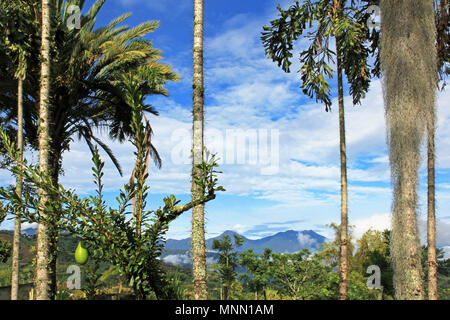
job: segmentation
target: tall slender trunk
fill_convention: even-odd
[[[437,62],[438,74],[441,75],[445,72],[445,64],[447,53],[446,51],[448,46],[449,40],[448,23],[449,15],[448,0],[441,0],[439,1],[435,0],[435,12],[437,19],[437,51],[438,57]]]
[[[393,264],[395,297],[402,300],[423,299],[424,295],[422,279],[421,250],[417,222],[418,197],[417,193],[420,161],[420,148],[428,121],[435,105],[436,79],[436,33],[432,0],[417,1],[413,0],[381,0],[380,4],[382,16],[380,40],[380,59],[383,76],[383,87],[385,102],[390,165],[394,192],[392,209],[393,213],[391,245],[391,255]]]
[[[428,296],[429,300],[438,300],[437,287],[437,267],[436,244],[435,192],[435,145],[436,119],[435,108],[431,111],[433,112],[428,121],[427,136],[427,162],[428,172],[427,217],[427,234],[428,256]],[[445,56],[445,46],[448,40],[447,32],[448,18],[448,0],[441,0],[439,3],[439,8],[435,7],[434,9],[437,17],[437,35],[438,39],[437,44],[437,56],[438,54],[437,64],[438,76]]]
[[[39,150],[39,170],[47,174],[50,169],[49,161],[50,145],[49,136],[50,138],[50,125],[49,121],[50,117],[49,97],[50,89],[50,28],[51,0],[42,0],[42,37],[41,58],[40,97],[39,124],[38,134]],[[40,222],[38,226],[37,235],[36,272],[35,288],[37,300],[48,300],[49,296],[49,276],[48,272],[49,258],[49,226],[44,222]],[[50,199],[49,195],[44,189],[39,188],[39,201],[40,207],[44,209]],[[46,217],[46,210],[41,208],[39,214],[44,218]]]
[[[227,283],[223,285],[224,299],[224,300],[228,300],[229,292],[229,287]]]
[[[340,39],[337,35],[336,38],[337,66],[338,80],[339,122],[340,142],[340,159],[341,181],[341,215],[340,238],[340,258],[339,262],[340,268],[339,297],[340,300],[346,300],[347,296],[348,261],[348,204],[347,181],[346,147],[345,132],[345,115],[344,111],[343,86],[341,60],[341,54],[339,46]]]
[[[11,292],[11,300],[18,300],[19,274],[20,250],[21,222],[21,212],[17,211],[15,218],[15,224],[13,240],[12,265]],[[24,160],[23,159],[23,89],[23,80],[21,76],[18,77],[18,94],[17,117],[17,122],[18,126],[17,131],[17,145],[18,151],[20,155],[20,161]],[[22,197],[23,179],[21,175],[17,175],[16,182],[16,192],[19,197]]]
[[[427,155],[428,175],[427,224],[427,233],[428,255],[428,296],[429,300],[437,300],[438,296],[437,291],[437,268],[436,245],[436,230],[435,207],[435,126],[434,111],[433,116],[429,120],[429,124],[427,130]]]
[[[57,292],[57,263],[59,234],[58,230],[52,227],[49,231],[49,273],[50,283],[49,300],[55,300]],[[49,173],[51,176],[53,186],[57,186],[59,182],[60,164],[60,160],[62,156],[61,152],[52,147],[51,149],[49,161],[50,165]],[[57,206],[55,201],[52,213],[57,220],[60,211],[61,212],[59,203]]]
[[[203,0],[194,0],[194,26],[193,61],[193,149],[192,190],[192,199],[195,200],[202,196],[203,191],[199,185],[195,182],[195,178],[200,178],[201,172],[195,167],[203,162],[204,117],[203,113],[204,99],[203,53]],[[194,294],[195,299],[199,300],[203,300],[207,299],[206,270],[206,252],[205,239],[204,216],[204,204],[195,206],[192,210],[192,252],[193,272]]]

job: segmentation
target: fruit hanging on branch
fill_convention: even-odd
[[[75,259],[77,263],[83,265],[88,261],[89,255],[88,251],[87,249],[82,247],[82,243],[80,241],[75,252]]]

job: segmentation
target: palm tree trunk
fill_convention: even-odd
[[[203,57],[203,0],[194,0],[194,32],[193,55],[193,163],[192,176],[192,199],[196,200],[203,195],[203,190],[198,186],[194,179],[199,177],[202,173],[195,167],[203,162],[203,137],[204,121],[203,116],[204,96]],[[192,252],[193,272],[194,296],[196,300],[203,300],[207,299],[206,270],[206,252],[204,222],[204,204],[195,206],[192,210]]]
[[[49,104],[50,82],[50,28],[51,0],[42,0],[42,39],[41,56],[42,60],[41,67],[40,92],[39,129],[38,133],[39,151],[39,170],[47,174],[50,169],[49,163],[50,143],[49,139],[50,133],[49,127],[50,111]],[[49,229],[46,223],[42,222],[38,224],[37,237],[36,272],[35,288],[37,300],[48,300],[49,294],[49,278],[48,269],[49,261]],[[39,188],[39,202],[41,208],[45,208],[50,198],[48,194],[44,189]],[[40,215],[44,218],[46,217],[46,210],[41,209]]]
[[[118,293],[120,295],[122,292],[122,280],[119,275]]]
[[[47,297],[51,300],[55,300],[57,292],[57,246],[58,238],[57,234],[54,233],[57,231],[51,232],[49,229],[49,239],[50,237],[49,246],[49,265],[48,269],[49,275],[49,297]]]
[[[438,57],[437,61],[438,73],[441,76],[445,71],[445,63],[447,55],[446,50],[449,41],[448,22],[449,17],[448,0],[442,0],[438,1],[436,0],[435,7],[435,13],[438,18],[437,23],[437,51]]]
[[[429,300],[437,300],[438,297],[437,292],[437,268],[436,245],[436,230],[435,207],[435,120],[433,115],[430,120],[427,132],[427,153],[428,159],[427,163],[428,167],[428,182],[427,223],[428,265],[428,296]]]
[[[428,121],[427,138],[427,145],[428,157],[427,161],[428,171],[428,176],[427,229],[428,259],[428,296],[429,300],[438,300],[437,287],[437,268],[436,245],[436,233],[435,202],[435,146],[436,118],[435,109],[433,108],[433,113]],[[435,7],[435,13],[439,18],[437,26],[437,34],[438,38],[437,45],[437,53],[438,57],[437,61],[438,75],[441,68],[442,61],[445,54],[445,44],[447,40],[447,35],[448,16],[447,12],[448,8],[448,0],[441,0],[439,8]],[[437,13],[439,9],[439,14]]]
[[[337,67],[338,79],[339,120],[340,142],[340,158],[341,180],[341,215],[340,238],[340,264],[339,300],[346,300],[347,296],[348,259],[348,205],[347,182],[346,148],[345,131],[345,115],[344,111],[343,86],[341,60],[341,55],[339,47],[340,40],[338,36],[336,36]]]
[[[19,275],[20,247],[21,223],[21,214],[18,210],[15,217],[15,224],[13,240],[12,265],[11,293],[11,300],[18,300]],[[24,160],[23,159],[23,91],[23,80],[21,76],[19,76],[18,81],[18,111],[17,122],[18,126],[17,133],[17,145],[18,151],[20,155],[20,161]],[[23,180],[21,175],[17,175],[16,182],[16,193],[20,198],[22,196]]]
[[[392,209],[393,210],[391,252],[394,276],[395,297],[402,300],[423,299],[421,252],[417,223],[418,198],[417,194],[420,160],[420,149],[427,123],[431,116],[435,103],[436,79],[436,32],[432,0],[417,1],[413,0],[381,0],[380,4],[382,16],[380,43],[380,53],[388,135],[389,154],[394,194]]]
[[[50,283],[49,300],[55,300],[57,292],[57,261],[58,251],[57,251],[59,231],[53,227],[49,232],[49,273]],[[50,158],[49,163],[51,164],[49,173],[51,176],[53,185],[57,186],[59,182],[60,164],[60,160],[63,154],[59,151],[55,150],[57,148],[52,148],[50,154]],[[59,210],[59,203],[57,207],[55,202],[55,204],[52,208],[56,210],[52,213],[58,220],[58,215],[61,210]]]
[[[224,291],[223,289],[224,295],[224,300],[228,300],[229,291],[229,287],[228,284],[224,284],[223,287]]]

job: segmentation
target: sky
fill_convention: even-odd
[[[219,182],[226,190],[206,205],[206,226],[207,238],[218,235],[226,230],[233,230],[253,239],[288,230],[313,230],[329,238],[334,237],[327,224],[340,221],[339,131],[337,105],[337,87],[335,79],[331,80],[333,101],[332,112],[325,112],[324,106],[305,96],[300,89],[298,54],[306,43],[300,39],[295,45],[291,73],[285,73],[266,57],[260,38],[262,27],[277,17],[277,3],[286,9],[291,1],[255,0],[235,1],[206,0],[205,5],[204,39],[205,103],[205,132],[206,147],[221,158]],[[162,157],[162,169],[151,167],[148,183],[150,187],[149,207],[155,209],[162,205],[163,197],[174,193],[183,203],[190,200],[192,79],[193,1],[181,0],[108,0],[99,14],[96,27],[103,26],[124,12],[134,12],[124,23],[132,27],[149,20],[158,20],[161,27],[144,38],[152,40],[154,47],[162,50],[163,63],[170,64],[181,77],[181,82],[168,83],[169,97],[151,96],[145,101],[155,106],[161,115],[149,117],[154,133],[153,142]],[[389,228],[392,193],[388,160],[382,88],[381,81],[375,78],[362,104],[354,107],[345,89],[347,155],[349,187],[349,223],[353,226],[356,239],[370,228],[381,230]],[[437,246],[450,246],[450,91],[438,92],[438,115],[436,171],[437,221]],[[79,195],[87,195],[93,191],[90,156],[87,146],[75,140],[63,157],[64,176],[60,180],[65,186],[74,188]],[[124,171],[122,178],[105,154],[105,187],[108,204],[114,206],[118,191],[129,178],[134,162],[132,144],[110,141],[105,134],[99,133],[118,158]],[[167,237],[177,239],[189,237],[191,213],[186,212],[170,225]],[[421,233],[424,240],[426,212],[426,168],[423,163],[421,170],[419,221]],[[7,171],[0,171],[0,184],[4,185],[15,182]],[[12,229],[13,221],[7,219],[1,228]],[[236,136],[249,138],[245,144],[232,139]],[[37,154],[28,152],[28,158],[37,162]],[[94,2],[86,1],[85,9]]]

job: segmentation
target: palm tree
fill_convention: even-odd
[[[21,2],[15,2],[13,3],[2,3],[0,8],[3,17],[0,23],[0,28],[5,30],[2,33],[1,44],[5,53],[5,61],[9,60],[14,61],[15,65],[13,78],[17,80],[17,146],[20,157],[20,161],[22,161],[24,144],[23,139],[23,85],[27,71],[27,55],[24,53],[27,48],[32,46],[33,39],[33,35],[25,35],[26,32],[30,32],[32,25],[38,18],[32,15],[28,7]],[[17,300],[18,296],[19,274],[19,260],[21,224],[21,212],[18,210],[15,217],[15,225],[13,239],[13,244],[11,274],[11,300]],[[16,192],[21,198],[23,186],[22,177],[17,174],[16,181]],[[11,72],[7,72],[7,76],[12,76]],[[11,69],[7,65],[5,69]],[[13,19],[12,17],[20,17]],[[9,50],[7,50],[8,46],[9,43]]]
[[[350,94],[352,95],[354,104],[359,104],[369,86],[370,81],[367,60],[369,51],[363,44],[367,37],[367,28],[364,22],[364,18],[352,4],[347,6],[346,1],[330,0],[311,1],[307,0],[300,5],[298,1],[287,10],[283,10],[278,6],[280,18],[271,22],[270,28],[265,26],[262,38],[266,54],[286,72],[290,72],[290,60],[292,54],[293,42],[299,38],[307,28],[311,28],[314,22],[318,23],[316,31],[307,35],[311,42],[311,46],[300,54],[302,87],[304,93],[325,104],[325,110],[329,111],[332,103],[329,94],[330,86],[323,76],[333,77],[333,70],[327,63],[336,57],[336,64],[338,79],[339,126],[340,146],[341,192],[340,275],[339,295],[340,299],[346,299],[347,293],[348,259],[349,252],[348,231],[347,165],[346,160],[345,123],[343,93],[343,72],[345,72],[350,85]],[[329,40],[331,36],[335,38],[336,53],[329,48]]]
[[[19,210],[15,217],[15,224],[13,240],[12,265],[11,296],[11,300],[18,300],[19,273],[19,264],[20,258],[19,254],[20,248],[21,222],[21,214]],[[23,62],[24,58],[21,57],[21,66],[18,68],[22,69],[18,75],[17,106],[17,112],[18,116],[17,120],[18,124],[17,131],[17,146],[21,162],[23,159],[23,149],[24,145],[23,138],[23,82],[25,75],[25,67]],[[16,192],[19,197],[21,197],[22,193],[23,180],[21,176],[17,174],[16,183]]]
[[[394,192],[391,250],[394,274],[394,286],[397,299],[423,299],[424,295],[422,284],[421,251],[419,240],[417,222],[417,201],[418,173],[420,162],[420,147],[428,121],[434,117],[436,82],[436,31],[434,17],[433,4],[431,0],[422,1],[404,0],[406,1],[380,0],[382,19],[380,42],[380,58],[385,100],[390,165]]]
[[[203,162],[204,141],[204,115],[203,111],[204,103],[204,87],[203,64],[203,0],[194,0],[194,25],[193,60],[193,155],[192,178],[192,200],[197,200],[204,192],[196,182],[200,177],[201,173],[197,166]],[[206,252],[205,239],[204,216],[204,204],[196,205],[192,210],[192,254],[193,272],[194,294],[196,300],[203,300],[207,299],[206,270]]]
[[[435,201],[435,142],[436,120],[435,110],[433,109],[427,124],[427,162],[428,178],[427,211],[427,227],[428,261],[428,298],[431,300],[437,300],[438,297],[437,290],[438,281],[437,276],[436,234]],[[437,53],[438,61],[437,65],[439,80],[443,80],[450,71],[445,69],[445,62],[449,63],[449,25],[448,0],[440,0],[438,5],[438,1],[434,1],[437,32]]]
[[[132,214],[133,220],[136,225],[138,237],[141,233],[142,221],[142,215],[145,208],[144,200],[144,195],[146,191],[144,184],[146,179],[150,158],[152,158],[156,167],[161,168],[162,161],[156,149],[151,142],[153,131],[144,111],[150,111],[154,114],[157,114],[153,107],[144,103],[146,95],[154,93],[156,88],[154,83],[148,79],[157,80],[169,79],[173,81],[178,81],[179,77],[172,70],[170,66],[156,63],[156,60],[154,64],[142,66],[125,74],[121,75],[122,80],[120,86],[124,92],[124,96],[127,102],[133,109],[133,115],[137,118],[132,122],[144,121],[143,131],[136,131],[143,135],[142,139],[145,143],[146,149],[142,151],[140,146],[136,145],[138,152],[144,154],[144,157],[137,156],[135,165],[130,178],[130,185],[136,180],[140,185],[136,187],[137,193],[133,198],[132,205]],[[162,85],[165,81],[158,84],[160,92],[167,92]],[[139,161],[143,158],[145,159],[145,164]]]
[[[22,162],[24,144],[23,125],[23,117],[24,83],[26,79],[27,69],[32,69],[37,74],[37,69],[32,66],[29,68],[29,63],[37,65],[36,61],[31,61],[29,52],[33,51],[38,58],[39,50],[36,44],[40,35],[32,32],[39,23],[39,18],[37,14],[26,1],[17,1],[15,2],[2,2],[0,8],[2,15],[0,23],[0,29],[2,29],[2,36],[0,42],[3,54],[0,59],[4,65],[2,69],[8,71],[3,74],[8,78],[17,80],[17,108],[15,109],[17,116],[17,128],[16,132],[17,140],[17,146],[21,160]],[[11,299],[16,301],[18,296],[19,276],[21,217],[21,212],[17,210],[15,218],[15,225],[13,239],[13,244],[11,274]],[[21,198],[23,186],[22,178],[19,174],[16,178],[16,192]],[[15,98],[15,93],[11,92],[9,103]]]
[[[133,41],[157,28],[157,22],[146,22],[132,29],[124,27],[116,27],[120,22],[127,18],[129,14],[120,16],[108,26],[94,31],[92,22],[105,0],[99,0],[91,9],[88,14],[90,20],[82,21],[82,29],[70,39],[72,44],[62,44],[62,48],[57,51],[63,53],[62,63],[55,66],[56,73],[62,75],[69,68],[69,78],[76,80],[70,83],[63,82],[55,87],[55,96],[54,105],[58,110],[54,118],[54,123],[59,124],[54,127],[53,154],[54,180],[57,181],[61,164],[62,153],[70,148],[69,144],[74,134],[85,140],[92,153],[95,143],[102,146],[122,175],[120,166],[109,147],[94,135],[93,127],[108,128],[111,137],[122,142],[133,134],[130,128],[132,108],[124,98],[120,86],[121,80],[120,75],[123,71],[133,70],[141,65],[158,65],[160,51],[152,48],[150,41]],[[163,87],[164,82],[172,79],[170,74],[152,75],[146,89],[146,94],[167,94]],[[154,108],[146,105],[145,110],[157,115]],[[75,50],[66,56],[68,45]],[[76,55],[81,52],[85,55],[79,59]]]
[[[435,129],[436,131],[435,125],[436,121],[435,110],[432,110],[430,118],[427,124],[427,178],[427,223],[428,271],[428,296],[429,300],[437,300],[437,267],[436,244],[436,229],[435,206]]]
[[[50,170],[50,143],[50,109],[49,105],[50,95],[50,52],[51,30],[50,19],[52,0],[42,0],[42,25],[41,56],[42,60],[41,67],[40,96],[39,123],[38,135],[39,149],[39,170],[44,174],[49,174]],[[46,222],[41,222],[38,226],[37,234],[36,277],[35,287],[37,300],[47,300],[49,292],[48,282],[49,278],[48,272],[49,258],[49,227]],[[41,209],[40,216],[46,218],[48,213],[46,209],[50,200],[50,196],[44,189],[40,188],[39,193],[40,205]]]

